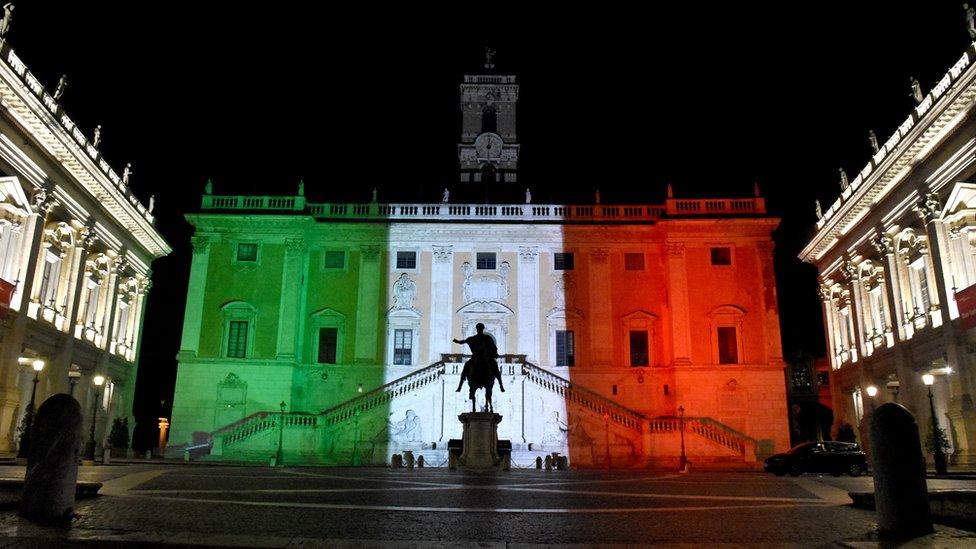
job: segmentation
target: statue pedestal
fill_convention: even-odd
[[[483,470],[495,468],[500,462],[497,447],[498,440],[497,435],[497,426],[503,418],[499,414],[484,412],[475,412],[471,413],[463,413],[458,416],[463,425],[463,449],[459,461],[464,468],[475,470]]]

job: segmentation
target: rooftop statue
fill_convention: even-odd
[[[372,191],[372,203],[376,203],[377,201],[377,188],[374,187]]]
[[[442,196],[442,203],[448,203],[450,199],[450,193],[449,189],[445,188],[444,188]]]
[[[132,174],[131,167],[131,163],[127,163],[123,171],[122,178],[122,183],[127,186],[129,185],[129,181]]]
[[[101,137],[101,129],[102,127],[99,123],[94,130],[93,135],[92,142],[92,146],[96,148],[100,145]]]
[[[921,103],[924,99],[924,95],[921,89],[919,81],[915,78],[911,76],[911,87],[912,91],[911,95],[917,103]]]
[[[471,350],[472,358],[465,363],[456,392],[460,392],[465,380],[467,380],[469,388],[469,398],[472,404],[472,412],[475,412],[475,394],[478,388],[485,388],[487,411],[494,412],[491,399],[494,382],[497,378],[501,392],[505,392],[499,368],[495,359],[498,357],[497,347],[492,337],[484,332],[484,325],[479,322],[476,326],[476,334],[463,340],[454,339],[453,342],[457,344],[467,344]]]
[[[876,135],[874,131],[870,129],[869,134],[869,142],[874,153],[878,153],[880,149],[880,146]]]
[[[53,98],[57,101],[59,101],[63,95],[64,92],[67,85],[67,78],[65,74],[62,74],[57,85],[55,93],[53,94]]]
[[[525,193],[525,203],[527,204],[531,204],[532,202],[532,197],[531,192],[529,188],[526,188]]]
[[[601,195],[599,190],[598,188],[595,192],[595,202],[596,204],[600,204],[601,202]]]
[[[298,187],[298,196],[304,196],[304,181],[300,180]]]
[[[819,199],[815,199],[815,209],[818,220],[822,218],[823,217],[823,213],[821,205]]]
[[[205,185],[205,193],[208,195],[212,194],[212,189],[213,191],[212,185],[212,181],[208,179]]]
[[[842,168],[839,169],[840,177],[840,183],[842,190],[846,190],[849,186],[849,180],[845,170]]]
[[[152,213],[154,208],[155,200],[155,195],[151,195],[149,201],[148,207],[147,209],[149,213]]]
[[[496,52],[489,48],[485,48],[485,61],[484,68],[489,69],[493,69],[494,65],[493,58]]]
[[[3,16],[0,20],[0,38],[5,38],[8,32],[9,32],[15,6],[12,2],[8,2],[3,7]]]
[[[976,10],[967,3],[964,3],[962,7],[963,7],[965,14],[967,29],[972,40],[976,40]]]

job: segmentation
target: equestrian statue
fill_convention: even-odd
[[[477,389],[484,388],[486,396],[486,410],[493,413],[492,398],[492,389],[496,378],[502,392],[505,392],[498,364],[495,359],[499,356],[496,345],[492,337],[484,332],[484,326],[481,322],[476,325],[477,333],[463,340],[454,339],[453,342],[457,344],[467,344],[470,349],[472,356],[464,365],[458,387],[456,392],[460,392],[465,380],[467,380],[469,388],[469,395],[472,405],[472,412],[476,411],[475,396]]]

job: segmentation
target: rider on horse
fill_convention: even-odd
[[[497,379],[501,391],[505,392],[499,368],[495,360],[498,356],[497,347],[492,337],[484,333],[484,325],[479,322],[476,326],[477,334],[462,340],[453,339],[454,343],[468,345],[473,357],[465,363],[456,393],[460,391],[466,379],[469,383],[469,397],[472,402],[473,412],[475,405],[475,393],[478,388],[484,388],[486,392],[486,400],[489,411],[493,410],[491,396],[493,383]]]

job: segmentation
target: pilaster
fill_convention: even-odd
[[[304,279],[303,272],[305,264],[305,257],[308,248],[305,240],[301,238],[290,238],[285,241],[285,255],[282,275],[280,305],[278,319],[279,319],[276,352],[276,359],[281,360],[296,360],[297,350],[301,294]]]
[[[589,296],[590,306],[589,315],[590,339],[591,343],[590,362],[594,366],[610,366],[612,362],[613,336],[611,284],[612,279],[609,264],[609,248],[592,248],[589,255]]]
[[[432,253],[431,278],[431,302],[430,306],[431,318],[429,336],[429,358],[422,363],[431,363],[440,359],[441,353],[451,353],[452,329],[453,279],[453,247],[449,245],[434,245]]]
[[[48,380],[49,394],[62,393],[67,393],[69,389],[68,371],[70,367],[76,332],[75,327],[79,306],[80,298],[83,292],[85,277],[85,268],[90,246],[95,240],[94,232],[89,225],[80,230],[75,248],[72,254],[71,279],[68,296],[68,305],[65,312],[65,333],[61,335],[61,343],[47,378]]]
[[[381,295],[386,295],[386,289],[380,287],[380,257],[381,253],[379,245],[361,245],[360,250],[360,262],[357,301],[355,359],[356,363],[375,364],[379,337],[378,322]]]
[[[690,322],[687,275],[685,256],[685,244],[681,242],[666,242],[665,249],[667,256],[668,288],[672,322],[673,360],[675,365],[682,365],[691,364]]]
[[[541,356],[540,338],[539,333],[542,328],[539,326],[540,318],[539,291],[539,266],[538,262],[539,250],[537,246],[518,246],[518,257],[517,279],[518,289],[517,319],[518,327],[518,353],[527,355],[528,362],[538,363]]]
[[[193,250],[183,326],[183,330],[180,348],[180,354],[195,358],[199,351],[199,346],[203,317],[211,238],[206,236],[195,236],[191,239]],[[111,293],[110,310],[114,310],[114,289]],[[117,284],[117,279],[110,280],[112,284]]]

